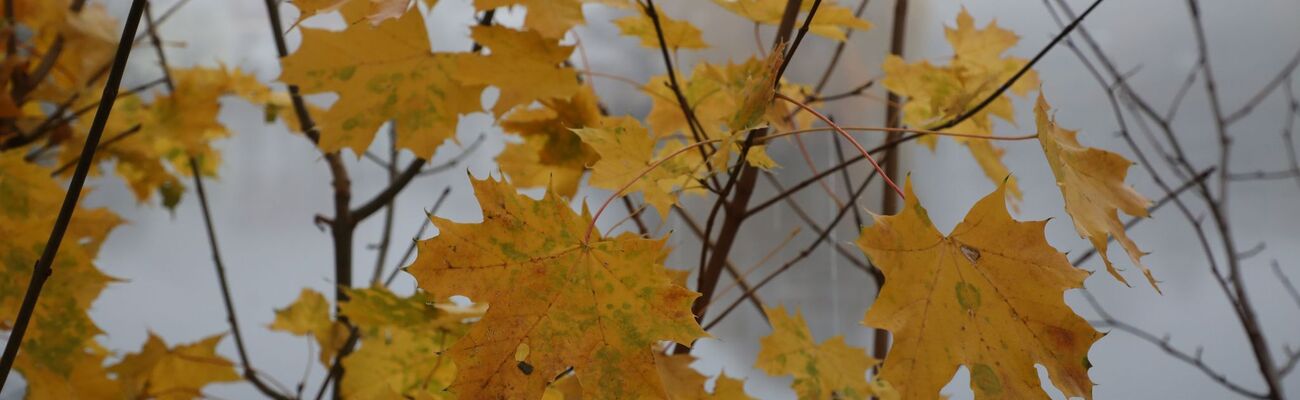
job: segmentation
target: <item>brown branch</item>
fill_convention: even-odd
[[[714,244],[704,236],[704,232],[697,221],[685,210],[674,206],[677,213],[699,240],[704,241],[701,245],[710,246]],[[726,270],[736,283],[743,290],[748,291],[752,290],[750,285],[745,278],[731,261],[727,260],[725,265]],[[751,302],[758,313],[767,322],[766,312],[763,301],[755,295],[750,298]]]
[[[863,261],[858,259],[858,255],[836,243],[832,247],[847,261],[873,278],[878,287],[881,282],[878,280],[873,268]],[[824,230],[824,228],[814,221],[798,203],[794,199],[794,197],[785,197],[786,206],[791,209],[812,231],[817,232]],[[764,175],[772,186],[778,190],[784,190],[784,188],[772,173],[765,172]],[[868,184],[878,175],[873,171],[862,184]],[[854,210],[858,209],[857,204],[847,203],[840,206],[842,207],[847,205],[847,209]],[[857,223],[856,226],[861,226],[861,223]],[[849,191],[853,190],[851,185]]]
[[[908,0],[895,0],[890,41],[890,54],[902,57],[905,50],[906,41],[905,39],[908,8]],[[902,126],[901,117],[901,97],[892,91],[887,91],[887,97],[885,103],[885,127],[890,128],[897,128]],[[872,355],[878,359],[885,359],[889,349],[889,332],[882,329],[873,329]],[[901,153],[896,147],[888,149],[883,157],[885,162],[883,173],[886,180],[898,177]],[[889,187],[883,187],[881,194],[881,212],[886,215],[897,214],[899,197],[890,192]],[[877,289],[883,288],[885,277],[878,270],[872,275],[876,279]],[[901,137],[902,132],[890,132],[886,138],[887,142],[897,141]],[[1011,79],[1018,79],[1019,74]],[[1010,87],[1008,82],[1004,87]]]
[[[377,258],[370,281],[371,285],[380,284],[387,255],[390,244],[394,219],[394,212],[396,199],[394,195],[384,206],[384,215],[382,232],[380,241],[377,247]],[[389,128],[389,159],[385,166],[390,186],[394,184],[398,174],[397,163],[399,154],[396,144],[397,137],[396,130],[396,121],[391,121]]]
[[[755,294],[759,290],[778,276],[812,254],[826,239],[847,213],[848,208],[853,206],[861,195],[869,185],[864,181],[852,195],[848,203],[839,209],[834,219],[821,230],[815,240],[795,257],[788,261],[776,270],[766,276],[750,289],[745,291],[740,297],[733,302],[709,323],[704,325],[705,330],[710,329],[732,312],[739,304]]]
[[[108,79],[102,92],[100,106],[95,116],[73,176],[40,259],[36,263],[18,314],[15,319],[3,353],[0,357],[0,390],[2,390],[15,361],[26,330],[30,322],[44,284],[53,273],[52,265],[77,205],[97,147],[106,125],[114,102],[103,100],[115,98],[132,48],[127,39],[134,36],[144,10],[145,0],[133,0],[116,51]],[[11,7],[8,15],[13,16]]]
[[[420,239],[431,224],[431,219],[427,218],[436,214],[451,191],[451,187],[447,187],[441,193],[430,210],[426,210],[426,215],[419,229],[413,237],[411,243],[394,269],[383,282],[385,287],[390,286],[395,279],[398,273],[403,270],[402,266],[406,264],[415,253]]]
[[[279,400],[287,400],[293,398],[272,388],[258,376],[246,350],[232,299],[230,288],[221,256],[200,169],[196,160],[191,157],[189,162],[209,243],[225,310],[238,355],[244,371],[244,377],[262,393],[271,398]]]
[[[1240,307],[1238,316],[1254,352],[1258,368],[1268,388],[1269,398],[1280,399],[1285,398],[1270,348],[1260,326],[1257,315],[1251,302],[1241,272],[1241,265],[1233,235],[1225,209],[1229,203],[1229,181],[1226,174],[1221,174],[1219,182],[1219,193],[1217,201],[1206,196],[1210,211],[1217,228],[1223,245],[1228,268],[1228,279],[1232,286]],[[1227,130],[1227,124],[1222,107],[1207,49],[1207,40],[1197,0],[1186,0],[1191,15],[1204,83],[1209,100],[1217,134],[1220,144],[1220,156],[1219,167],[1226,171],[1230,169],[1230,162],[1232,140]]]
[[[1204,361],[1201,355],[1203,351],[1199,346],[1194,354],[1189,354],[1172,346],[1167,335],[1162,338],[1137,327],[1115,319],[1105,310],[1091,293],[1084,288],[1079,291],[1098,313],[1102,319],[1097,325],[1107,326],[1130,334],[1138,338],[1153,344],[1172,357],[1195,367],[1212,380],[1230,390],[1246,397],[1260,399],[1266,399],[1270,397],[1262,393],[1254,392],[1227,379],[1226,375],[1214,369]]]
[[[829,175],[835,173],[867,158],[862,155],[858,155],[853,158],[829,168],[790,187],[756,206],[749,208],[746,212],[747,216],[756,214],[766,209],[805,188],[819,181]],[[868,151],[871,154],[876,154],[916,139],[923,135],[917,134],[911,134],[893,141],[889,141]]]

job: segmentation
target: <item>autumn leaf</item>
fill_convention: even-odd
[[[21,351],[15,366],[22,374],[27,383],[26,400],[96,399],[127,398],[120,383],[111,377],[104,365],[108,352],[95,343],[68,358],[68,363],[53,368],[48,364],[41,367],[40,362],[24,356]]]
[[[774,93],[776,71],[780,64],[781,56],[775,52],[766,59],[752,58],[743,63],[731,63],[721,66],[705,63],[697,64],[689,79],[681,82],[683,94],[703,130],[703,140],[717,140],[725,144],[712,158],[715,167],[720,168],[728,164],[732,154],[739,154],[750,129],[771,124],[780,125],[788,113],[779,113],[787,108],[771,106]],[[689,124],[668,83],[667,76],[655,76],[641,89],[653,99],[652,107],[645,120],[656,137],[682,136],[694,141]],[[767,154],[765,145],[752,145],[746,159],[749,165],[766,169],[776,168],[777,164]],[[802,90],[798,85],[782,85],[782,93],[790,95]]]
[[[663,33],[665,46],[671,49],[705,49],[710,46],[702,39],[702,32],[688,21],[673,19],[659,12],[658,17]],[[631,36],[639,38],[641,46],[653,49],[659,49],[660,45],[657,33],[652,20],[644,13],[639,13],[614,20],[614,24],[618,26],[623,35]]]
[[[599,160],[591,167],[593,172],[589,182],[590,186],[617,191],[627,185],[631,185],[625,193],[641,192],[645,201],[657,210],[661,218],[666,218],[677,200],[676,190],[683,190],[702,177],[701,158],[698,152],[688,150],[671,158],[665,158],[682,147],[680,142],[673,141],[666,145],[656,154],[656,141],[635,118],[625,117],[604,117],[599,126],[573,130],[578,135],[600,155]],[[660,160],[664,160],[652,169],[647,169]]]
[[[948,65],[934,65],[925,60],[910,64],[898,56],[888,55],[882,66],[885,77],[880,81],[889,91],[908,98],[902,109],[904,123],[910,126],[923,128],[947,122],[962,115],[991,95],[1028,63],[1027,59],[1002,55],[1018,42],[1018,37],[1013,32],[1000,28],[994,20],[982,29],[977,29],[971,15],[963,8],[957,19],[957,28],[945,27],[945,36],[955,52]],[[986,139],[953,138],[966,146],[989,179],[994,182],[1005,182],[1013,208],[1023,196],[1014,177],[1008,180],[1009,171],[1002,160],[1003,150]],[[1010,95],[1003,94],[992,101],[988,106],[957,125],[944,131],[992,136],[994,116],[1015,125],[1014,110]],[[1009,92],[1023,97],[1039,85],[1036,73],[1030,69],[1011,86]],[[918,139],[933,150],[937,143],[937,136],[927,135]]]
[[[90,397],[114,391],[102,363],[105,354],[93,338],[103,332],[90,318],[89,308],[106,286],[116,280],[97,269],[94,261],[104,240],[123,221],[109,210],[78,207],[74,212],[62,245],[52,264],[55,272],[45,284],[14,366],[27,379],[33,399]],[[62,203],[65,190],[62,184],[51,177],[49,169],[24,161],[22,151],[0,152],[0,238],[0,293],[0,330],[12,330],[34,267],[41,255]]]
[[[251,100],[262,100],[270,90],[254,78],[237,69],[195,67],[170,70],[174,83],[174,90],[169,93],[156,93],[149,103],[134,95],[119,97],[109,118],[104,139],[114,143],[96,151],[95,161],[114,161],[114,171],[127,183],[139,202],[149,202],[157,192],[161,194],[169,209],[175,203],[166,201],[170,195],[178,198],[185,188],[181,180],[191,175],[190,159],[198,160],[200,174],[216,177],[221,161],[221,154],[212,143],[232,135],[218,119],[221,111],[221,100],[227,96],[238,95]],[[78,122],[70,138],[61,142],[60,164],[74,163],[80,156],[92,117],[88,116]],[[70,176],[72,171],[69,167],[63,174]]]
[[[217,344],[223,339],[224,334],[214,335],[193,343],[169,347],[161,338],[150,332],[147,340],[139,352],[126,355],[120,362],[108,368],[117,375],[133,398],[151,398],[161,400],[178,400],[204,397],[202,391],[205,386],[214,383],[239,381],[240,377],[233,368],[234,363],[215,353]]]
[[[794,375],[793,387],[799,399],[866,399],[873,396],[889,399],[891,392],[886,384],[867,381],[866,372],[880,362],[866,354],[865,350],[848,346],[842,336],[836,336],[821,343],[816,343],[801,313],[789,314],[782,305],[774,308],[764,308],[774,332],[760,340],[760,350],[757,356],[756,367],[773,376]]]
[[[333,365],[335,356],[338,350],[347,339],[348,330],[340,324],[336,324],[330,316],[330,302],[320,293],[310,289],[303,289],[297,299],[287,307],[275,311],[275,318],[269,329],[276,331],[284,332],[297,336],[311,336],[319,349],[318,358],[322,365],[327,368]]]
[[[743,391],[743,381],[728,377],[721,373],[714,381],[714,389],[712,394],[704,389],[709,378],[701,374],[690,366],[697,359],[689,354],[667,355],[656,351],[655,356],[657,372],[664,383],[667,391],[667,398],[675,400],[745,400],[752,399]],[[575,379],[566,376],[551,385],[544,396],[543,400],[583,400],[581,384]]]
[[[511,184],[490,179],[472,181],[484,218],[482,223],[458,223],[431,216],[440,235],[419,243],[419,257],[408,269],[423,290],[440,296],[462,295],[489,306],[486,314],[449,350],[460,372],[450,389],[462,398],[540,398],[548,383],[569,367],[583,385],[584,395],[593,398],[665,398],[663,382],[655,372],[654,350],[662,340],[686,344],[704,335],[689,308],[698,294],[671,283],[662,263],[667,254],[663,240],[643,239],[627,233],[611,239],[596,235],[588,243],[585,239],[592,218],[585,210],[581,216],[568,208],[568,202],[550,190],[540,201],[519,195]]]
[[[476,26],[471,29],[471,36],[474,41],[486,47],[492,52],[488,55],[466,54],[459,57],[456,66],[458,72],[457,79],[467,84],[490,85],[497,87],[500,93],[493,108],[495,115],[501,116],[516,106],[551,98],[567,98],[577,93],[579,86],[575,69],[560,66],[574,50],[573,46],[560,45],[558,39],[547,38],[535,31],[521,31],[496,25],[490,26]],[[479,99],[475,96],[475,105]]]
[[[1132,163],[1121,155],[1100,149],[1082,146],[1077,139],[1078,132],[1058,127],[1049,114],[1050,106],[1040,93],[1035,109],[1039,140],[1063,197],[1067,213],[1071,216],[1076,230],[1080,236],[1089,240],[1098,251],[1111,275],[1127,285],[1126,281],[1107,255],[1109,237],[1114,237],[1122,246],[1132,263],[1140,269],[1152,287],[1159,291],[1158,283],[1151,272],[1140,260],[1144,254],[1128,236],[1125,228],[1118,218],[1116,210],[1122,210],[1127,214],[1139,217],[1148,217],[1148,207],[1152,203],[1124,182],[1128,169]]]
[[[515,109],[498,123],[506,132],[521,135],[523,143],[509,143],[497,158],[497,162],[502,171],[510,177],[515,185],[522,187],[548,187],[565,197],[572,197],[577,191],[580,181],[588,166],[598,159],[596,152],[588,145],[584,144],[572,130],[593,126],[599,123],[602,114],[594,91],[589,86],[585,86],[569,99],[552,98],[539,101],[540,107]]]
[[[561,39],[569,29],[585,22],[582,10],[583,0],[474,0],[475,8],[480,11],[485,11],[502,7],[523,6],[526,10],[524,25],[530,29],[539,33],[544,37],[554,39]]]
[[[968,369],[976,399],[1001,398],[1048,398],[1039,381],[1035,364],[1044,365],[1055,386],[1068,397],[1091,398],[1093,385],[1088,376],[1088,349],[1102,336],[1063,302],[1064,291],[1081,287],[1089,273],[1071,266],[1064,255],[1049,245],[1044,234],[1045,221],[1018,222],[1012,219],[1005,206],[1005,185],[981,199],[947,237],[938,232],[913,191],[909,180],[902,212],[893,216],[875,216],[875,225],[863,229],[858,245],[885,276],[885,286],[867,313],[864,324],[892,332],[895,341],[882,366],[881,378],[895,386],[905,400],[935,398],[961,365]]]
[[[853,11],[838,4],[833,0],[823,0],[820,5],[809,28],[810,33],[838,41],[846,40],[845,32],[849,29],[866,30],[871,28],[871,24],[854,16]],[[715,3],[736,14],[760,24],[773,25],[778,25],[784,13],[787,1],[783,0],[714,0]],[[801,12],[806,13],[811,9],[813,2],[801,2]],[[800,16],[798,20],[803,21],[804,17]]]
[[[403,298],[381,286],[365,289],[347,289],[349,300],[341,305],[341,311],[358,329],[361,336],[359,348],[342,361],[346,372],[342,382],[343,398],[381,399],[444,398],[448,395],[444,390],[456,376],[456,368],[450,359],[442,356],[443,351],[463,335],[467,326],[463,321],[483,315],[481,310],[460,308],[450,305],[434,305],[422,291]]]
[[[320,147],[328,152],[349,148],[360,157],[368,147],[382,123],[393,121],[399,126],[397,143],[400,148],[411,150],[417,157],[428,160],[445,140],[453,138],[461,115],[481,110],[480,97],[482,87],[460,78],[462,71],[459,60],[465,54],[432,53],[423,18],[419,12],[409,12],[394,20],[389,20],[373,27],[368,24],[355,24],[340,32],[309,28],[302,28],[303,44],[297,51],[281,60],[283,70],[279,80],[298,85],[305,94],[332,92],[340,97],[319,119]]]

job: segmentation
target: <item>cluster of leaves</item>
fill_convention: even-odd
[[[652,5],[615,0],[475,0],[478,11],[520,7],[527,13],[521,27],[481,24],[471,29],[474,51],[432,51],[425,20],[434,0],[299,0],[300,22],[337,11],[347,24],[341,31],[302,27],[302,46],[283,60],[279,80],[308,94],[334,93],[338,101],[315,111],[321,151],[365,153],[382,124],[396,124],[396,146],[426,160],[454,135],[463,115],[485,113],[517,140],[496,159],[506,179],[471,180],[483,214],[482,223],[460,223],[430,216],[439,234],[418,244],[419,256],[408,269],[420,290],[403,297],[380,286],[348,290],[332,316],[326,296],[309,290],[277,313],[271,329],[314,339],[327,370],[342,365],[341,396],[352,398],[746,398],[742,382],[722,375],[710,380],[690,368],[692,356],[665,351],[707,337],[691,307],[701,295],[690,289],[683,271],[668,268],[666,239],[598,232],[594,223],[604,209],[576,212],[568,205],[589,170],[589,186],[615,191],[615,197],[636,195],[666,218],[684,193],[704,195],[718,191],[718,180],[745,168],[776,169],[764,137],[814,126],[814,110],[796,102],[816,96],[811,87],[782,79],[786,47],[740,62],[694,64],[689,75],[652,76],[640,89],[653,103],[645,119],[608,114],[586,76],[569,62],[575,47],[564,40],[584,20],[584,2],[625,10],[613,23],[648,49],[672,51],[708,49],[699,28],[657,12]],[[905,98],[904,123],[922,129],[965,118],[920,140],[933,148],[939,135],[954,133],[999,187],[975,205],[951,235],[939,234],[907,182],[903,211],[863,229],[858,245],[888,280],[863,322],[894,334],[894,350],[878,361],[838,337],[817,344],[800,314],[777,307],[766,310],[774,332],[763,340],[756,366],[772,375],[791,375],[800,398],[933,398],[961,365],[969,368],[977,398],[1045,397],[1033,365],[1045,365],[1054,384],[1069,396],[1091,397],[1087,351],[1101,335],[1065,305],[1062,296],[1088,276],[1044,240],[1045,223],[1012,220],[1005,203],[1021,196],[993,140],[994,117],[1013,122],[1013,102],[999,89],[1029,63],[1006,54],[1018,37],[993,23],[980,29],[964,10],[946,34],[955,54],[946,66],[889,57],[882,66],[884,87]],[[0,165],[0,317],[14,315],[59,204],[61,171],[49,165],[78,159],[88,123],[75,111],[96,103],[82,93],[96,92],[111,56],[115,22],[96,4],[83,8],[69,1],[15,0],[19,24],[3,31],[18,46],[5,58],[0,84],[15,96],[1,96]],[[91,262],[119,218],[106,209],[79,210],[49,288],[43,296],[17,368],[30,382],[29,398],[192,398],[210,383],[238,380],[232,363],[213,352],[220,335],[171,348],[152,334],[141,350],[106,364],[114,354],[98,345],[87,309],[111,279]],[[159,192],[166,207],[179,202],[187,174],[215,175],[221,160],[211,141],[230,135],[217,120],[221,96],[236,95],[266,108],[269,121],[292,112],[290,97],[235,69],[191,68],[166,70],[167,92],[119,95],[108,128],[121,136],[96,154],[97,161],[113,167],[143,203]],[[1123,183],[1129,162],[1113,153],[1080,145],[1074,132],[1057,126],[1040,94],[1036,111],[1038,138],[1076,228],[1104,254],[1112,236],[1156,285],[1118,219],[1117,210],[1144,217],[1149,202]],[[810,34],[845,41],[847,30],[871,28],[848,9],[828,1],[803,3]],[[719,6],[757,24],[778,25],[785,11],[785,0],[714,0]],[[1039,84],[1032,71],[1010,85],[1010,92],[1024,97]],[[443,302],[451,295],[468,296],[478,307],[459,307]],[[524,187],[546,187],[541,200],[518,194]],[[481,101],[489,87],[498,93],[490,107]],[[1106,257],[1112,276],[1125,280]]]

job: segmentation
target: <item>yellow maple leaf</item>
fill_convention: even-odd
[[[800,399],[864,399],[877,394],[874,388],[880,385],[869,382],[866,378],[867,371],[880,362],[866,354],[865,350],[848,346],[842,336],[836,336],[817,345],[801,313],[797,311],[791,316],[783,306],[765,309],[774,332],[760,340],[760,348],[755,366],[773,376],[794,375],[793,388]]]
[[[845,31],[849,29],[866,30],[871,28],[871,24],[853,15],[853,11],[838,4],[833,0],[823,0],[809,28],[810,33],[838,41],[842,41],[846,39]],[[760,24],[773,25],[778,25],[784,13],[787,1],[783,0],[714,0],[715,3],[736,14]],[[801,4],[801,10],[804,14],[811,9],[813,2],[808,1]],[[801,15],[797,18],[801,24],[805,17]]]
[[[458,79],[468,84],[492,85],[498,88],[500,93],[493,108],[494,114],[501,116],[516,106],[552,98],[567,98],[577,93],[579,88],[576,71],[560,65],[574,50],[573,46],[560,45],[559,40],[546,37],[535,31],[521,31],[497,25],[472,27],[471,39],[491,50],[489,55],[464,54],[457,59]],[[479,99],[475,96],[475,105]]]
[[[90,318],[88,308],[107,285],[115,280],[98,269],[93,263],[103,242],[111,231],[123,221],[109,210],[77,207],[59,250],[52,264],[55,273],[46,281],[15,363],[15,369],[27,379],[33,398],[64,398],[95,395],[114,391],[103,368],[96,369],[104,355],[93,337],[103,332]],[[49,169],[24,161],[22,151],[0,152],[0,239],[0,285],[0,330],[12,329],[35,265],[41,255],[62,203],[65,190],[62,184],[51,177]]]
[[[704,389],[708,378],[689,366],[697,359],[689,354],[667,355],[656,351],[655,356],[657,372],[664,383],[667,393],[667,398],[675,400],[745,400],[752,399],[743,391],[743,381],[728,377],[722,373],[716,378],[712,394]],[[546,400],[580,400],[584,398],[582,386],[578,379],[567,376],[558,380],[549,387],[542,399]]]
[[[1071,216],[1077,233],[1091,242],[1101,256],[1110,274],[1121,282],[1128,284],[1107,255],[1109,237],[1114,237],[1122,246],[1132,263],[1140,269],[1152,287],[1159,290],[1156,279],[1140,259],[1144,254],[1128,236],[1125,228],[1118,218],[1117,210],[1122,210],[1127,214],[1139,217],[1149,217],[1148,208],[1152,202],[1124,183],[1128,169],[1132,163],[1121,155],[1100,149],[1082,146],[1077,139],[1077,132],[1059,127],[1048,113],[1051,107],[1040,93],[1035,109],[1039,140],[1063,197],[1067,213]]]
[[[553,98],[541,100],[539,108],[516,109],[499,122],[504,131],[523,136],[523,143],[508,143],[503,151],[497,156],[497,162],[502,171],[510,177],[515,185],[522,187],[548,187],[565,197],[572,197],[577,191],[580,181],[588,166],[596,161],[598,156],[591,146],[584,144],[572,130],[595,125],[600,121],[601,113],[596,95],[589,86],[584,86],[573,96],[567,99]]]
[[[658,16],[663,33],[665,45],[670,49],[705,49],[710,46],[703,40],[701,31],[688,21],[673,19],[660,12]],[[623,35],[639,37],[641,46],[654,49],[660,49],[658,36],[651,19],[642,13],[615,19],[614,24],[619,27]]]
[[[398,147],[411,150],[418,158],[429,159],[445,140],[454,138],[460,115],[480,111],[480,95],[482,87],[461,79],[457,54],[431,52],[423,16],[418,12],[409,12],[394,20],[388,20],[373,27],[367,24],[355,24],[340,32],[303,28],[303,46],[281,61],[283,69],[279,80],[300,86],[304,93],[335,92],[340,97],[319,119],[320,147],[327,152],[351,148],[359,157],[373,140],[377,130],[384,122],[395,121],[399,127],[397,141]]]
[[[976,399],[1003,398],[1015,399],[1046,398],[1034,364],[1044,365],[1056,387],[1068,397],[1091,398],[1093,385],[1088,376],[1088,350],[1102,335],[1064,304],[1064,291],[1080,287],[1089,273],[1071,266],[1064,255],[1049,245],[1044,234],[1045,221],[1018,222],[1012,219],[1005,205],[1004,185],[978,202],[947,237],[938,232],[913,191],[909,180],[901,213],[891,216],[874,216],[875,225],[863,229],[857,244],[883,273],[887,281],[875,303],[868,309],[864,324],[890,331],[895,339],[882,367],[881,378],[895,386],[904,399],[934,399],[962,365],[969,369]]]
[[[1028,63],[1027,59],[1002,55],[1019,41],[1013,32],[1000,28],[994,20],[981,30],[976,28],[972,16],[963,8],[958,16],[956,28],[945,27],[945,35],[955,52],[948,65],[938,66],[926,61],[909,64],[899,57],[893,55],[887,56],[882,66],[885,77],[880,81],[888,90],[908,98],[902,109],[904,124],[922,128],[946,122],[964,114],[993,93]],[[1001,160],[1003,151],[997,145],[981,139],[953,138],[966,146],[991,181],[1005,183],[1013,208],[1022,196],[1015,178],[1008,179],[1008,169]],[[1014,124],[1014,112],[1011,98],[1004,93],[980,111],[961,123],[944,131],[986,135],[992,135],[994,116]],[[1023,96],[1038,85],[1037,74],[1031,69],[1010,87],[1010,93]],[[918,140],[934,150],[938,138],[928,134]]]
[[[346,340],[348,335],[348,330],[343,326],[334,322],[330,315],[330,305],[327,299],[319,292],[309,289],[303,289],[297,299],[287,307],[275,311],[275,319],[268,329],[292,334],[296,336],[311,336],[315,341],[319,349],[318,357],[321,364],[327,368],[333,365],[335,355]]]
[[[422,289],[439,296],[462,295],[489,306],[486,314],[449,350],[460,372],[450,389],[462,398],[541,398],[548,383],[571,366],[583,387],[585,398],[665,398],[662,380],[655,372],[654,349],[662,340],[686,344],[704,335],[689,308],[698,294],[672,283],[662,263],[667,254],[663,240],[644,239],[628,233],[611,239],[596,235],[588,243],[585,239],[592,216],[573,212],[563,198],[550,191],[539,201],[518,194],[509,183],[489,179],[472,181],[483,215],[483,223],[467,224],[431,217],[440,235],[419,243],[419,257],[408,269]]]
[[[524,22],[525,26],[547,38],[561,39],[569,29],[585,22],[582,10],[583,0],[475,0],[474,3],[477,10],[484,11],[502,7],[507,7],[519,5],[527,8]]]
[[[27,382],[27,393],[25,399],[31,400],[96,399],[110,399],[127,397],[118,381],[111,378],[103,363],[109,352],[96,345],[82,350],[83,352],[70,358],[69,365],[63,365],[67,368],[63,370],[34,365],[33,358],[20,356],[16,362],[15,368],[22,372],[24,378]]]
[[[697,64],[689,79],[681,82],[683,95],[703,129],[703,139],[721,141],[724,145],[719,146],[711,161],[717,169],[729,164],[731,154],[738,154],[750,129],[781,121],[788,115],[777,112],[785,107],[771,107],[776,69],[780,64],[780,55],[775,52],[766,59],[751,58],[743,63],[731,63],[721,66],[705,63]],[[652,107],[645,120],[656,137],[683,136],[694,141],[688,123],[674,94],[667,84],[667,76],[655,76],[641,89],[652,97]],[[746,160],[749,165],[766,169],[775,168],[777,164],[766,154],[766,145],[752,145]],[[789,95],[801,90],[797,85],[782,85],[782,92]]]
[[[443,351],[463,335],[467,325],[462,321],[483,315],[481,310],[432,305],[430,300],[422,291],[408,297],[399,297],[381,286],[365,289],[348,289],[349,300],[341,306],[342,314],[359,329],[361,336],[358,349],[342,361],[346,373],[342,382],[342,397],[372,399],[444,398],[449,395],[444,389],[451,383],[457,372],[450,359],[442,357]]]
[[[240,381],[240,377],[235,371],[233,362],[215,353],[217,344],[224,338],[224,334],[213,335],[197,342],[169,347],[161,338],[150,332],[147,340],[139,352],[126,355],[120,362],[108,368],[116,374],[127,390],[133,394],[130,398],[149,398],[161,400],[185,400],[204,397],[202,391],[205,386],[214,383]]]
[[[681,143],[673,139],[656,154],[656,141],[638,121],[631,117],[605,117],[598,126],[573,130],[578,135],[600,155],[599,160],[591,167],[593,172],[589,182],[591,186],[617,191],[630,184],[625,194],[641,191],[645,202],[655,207],[661,218],[666,218],[678,197],[674,192],[690,186],[698,178],[702,175],[701,158],[698,152],[690,150],[663,161],[646,173],[647,168],[681,148]]]

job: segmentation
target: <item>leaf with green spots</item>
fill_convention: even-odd
[[[342,361],[345,369],[341,390],[344,398],[377,399],[434,399],[451,398],[445,390],[456,376],[456,367],[449,358],[444,358],[444,351],[465,333],[468,319],[482,316],[482,309],[464,309],[449,305],[433,304],[423,291],[403,298],[380,286],[364,289],[347,289],[349,300],[341,305],[341,312],[357,328],[360,335],[359,348]]]
[[[518,194],[511,184],[490,179],[472,181],[483,215],[482,223],[458,223],[432,216],[440,235],[420,242],[418,259],[408,269],[422,289],[441,298],[458,294],[488,305],[488,311],[449,351],[459,371],[451,390],[462,398],[539,398],[552,380],[571,367],[587,398],[665,398],[669,395],[656,371],[655,350],[663,340],[687,344],[704,335],[689,308],[698,294],[672,283],[663,262],[667,255],[665,241],[640,238],[628,233],[611,239],[594,233],[590,243],[582,242],[592,218],[588,213],[576,214],[562,197],[549,190],[540,201]],[[500,250],[503,242],[524,257],[511,256]]]
[[[867,370],[880,362],[866,354],[865,350],[848,346],[841,335],[817,344],[801,313],[790,314],[781,306],[765,310],[774,332],[760,340],[761,347],[757,357],[756,366],[773,376],[792,375],[794,379],[792,386],[799,399],[866,399],[873,396],[884,399],[895,397],[888,385],[882,382],[869,382],[866,377]]]
[[[445,140],[454,138],[460,115],[481,111],[480,96],[483,86],[459,80],[459,59],[471,55],[432,52],[422,13],[413,11],[374,26],[364,23],[351,25],[343,32],[303,27],[303,45],[295,52],[282,60],[283,71],[279,80],[298,85],[306,94],[331,92],[339,95],[338,99],[318,120],[321,150],[332,151],[349,148],[359,156],[367,149],[381,125],[389,121],[397,122],[397,147],[411,150],[417,157],[429,159]]]
[[[100,366],[105,355],[94,338],[102,332],[89,316],[90,305],[114,279],[100,271],[93,262],[103,241],[122,220],[106,209],[86,209],[79,206],[73,214],[72,220],[52,267],[55,272],[46,282],[15,362],[15,369],[28,379],[30,399],[93,398],[115,397],[105,393],[114,393],[105,370]],[[62,203],[65,190],[61,183],[50,176],[50,169],[24,161],[22,151],[0,152],[0,297],[0,332],[12,329],[35,265],[41,255]]]
[[[635,118],[625,117],[605,117],[598,126],[573,130],[600,155],[600,159],[591,167],[593,171],[590,181],[591,186],[612,190],[618,190],[630,184],[626,194],[641,192],[646,202],[657,210],[660,217],[666,219],[671,209],[678,202],[676,192],[692,185],[706,173],[699,153],[689,149],[671,158],[664,158],[681,148],[680,142],[673,140],[665,145],[656,153],[656,140]],[[653,164],[662,160],[654,169],[646,170]]]
[[[976,399],[1012,399],[1047,398],[1034,365],[1045,365],[1052,382],[1067,396],[1090,398],[1093,385],[1088,376],[1087,352],[1102,335],[1068,307],[1063,300],[1065,290],[1081,287],[1088,273],[1069,264],[1065,256],[1049,245],[1044,234],[1045,221],[1020,222],[1011,219],[1006,207],[1005,184],[979,201],[949,236],[941,235],[928,218],[908,181],[905,192],[906,204],[897,216],[876,216],[874,225],[864,229],[857,243],[887,278],[879,297],[866,314],[865,324],[892,332],[895,341],[883,364],[881,377],[895,386],[904,399],[934,399],[962,365],[968,367]]]

